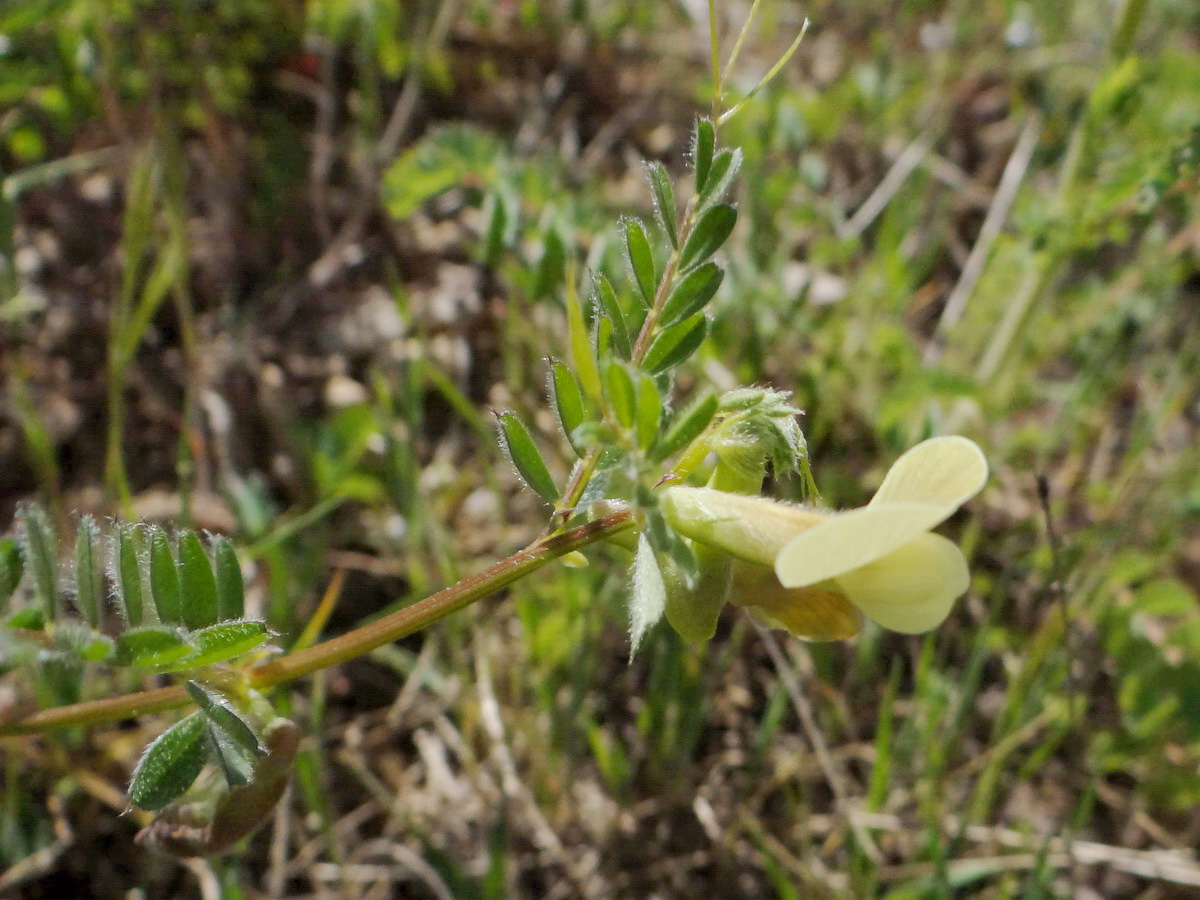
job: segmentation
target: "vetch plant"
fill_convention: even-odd
[[[675,375],[705,342],[709,326],[706,310],[723,285],[725,271],[715,257],[734,230],[739,213],[731,200],[743,154],[719,144],[719,128],[746,100],[723,106],[725,77],[745,37],[745,28],[724,71],[719,65],[714,31],[714,106],[692,134],[693,190],[681,209],[664,166],[647,164],[656,226],[628,217],[618,227],[627,273],[594,272],[564,285],[566,343],[549,362],[548,399],[574,463],[564,484],[556,480],[540,449],[541,437],[512,410],[497,414],[499,440],[521,479],[547,504],[544,533],[519,552],[427,598],[335,638],[281,654],[266,646],[272,635],[263,621],[246,617],[241,567],[230,541],[124,522],[104,528],[85,515],[74,530],[68,577],[60,577],[61,538],[49,515],[36,505],[21,510],[17,538],[0,542],[0,656],[5,667],[27,666],[32,674],[24,706],[0,721],[0,736],[31,734],[190,706],[196,709],[171,725],[146,749],[131,775],[130,801],[160,816],[140,836],[145,844],[185,855],[224,852],[264,820],[281,795],[301,739],[297,725],[273,711],[269,690],[411,634],[561,558],[603,541],[625,543],[634,550],[629,618],[632,651],[662,617],[690,641],[710,638],[725,603],[745,606],[803,638],[848,638],[858,630],[858,609],[890,629],[916,633],[936,626],[967,586],[966,561],[949,540],[927,533],[982,487],[987,468],[978,447],[962,437],[934,438],[900,458],[867,508],[830,515],[761,498],[765,477],[796,477],[808,497],[816,493],[797,410],[785,392],[749,386],[720,394],[704,385],[682,399]],[[122,696],[89,698],[90,672],[101,666],[178,679],[176,683]],[[767,79],[796,51],[798,38]]]

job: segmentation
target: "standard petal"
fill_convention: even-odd
[[[878,560],[937,525],[948,516],[945,506],[911,503],[889,503],[877,506],[869,506],[831,516],[819,524],[795,536],[777,555],[774,566],[776,574],[783,585],[788,588],[803,587],[840,576],[845,573]]]
[[[874,562],[837,577],[837,583],[853,604],[870,618],[885,628],[902,633],[915,634],[931,630],[946,618],[955,601],[969,587],[969,574],[966,561],[956,545],[939,535],[924,534]]]
[[[942,505],[950,510],[947,516],[981,490],[988,478],[988,466],[982,451],[973,441],[961,436],[943,436],[929,439],[911,448],[895,461],[869,505],[897,502]]]
[[[799,533],[825,520],[825,515],[775,501],[705,488],[674,486],[662,491],[661,508],[671,526],[685,537],[720,550],[745,561],[770,566],[781,549]]]
[[[843,593],[828,586],[817,586],[794,589],[784,589],[770,568],[735,561],[730,601],[736,605],[744,606],[771,626],[788,630],[793,636],[810,641],[830,641],[847,639],[857,634],[861,627],[861,615]]]

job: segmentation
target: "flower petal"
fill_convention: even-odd
[[[941,505],[948,508],[947,516],[982,489],[988,477],[987,461],[979,447],[972,440],[959,436],[943,436],[929,439],[909,449],[896,460],[869,505],[897,502]]]
[[[924,534],[875,562],[842,575],[837,580],[838,585],[861,611],[886,629],[908,634],[922,633],[939,625],[947,616],[955,601],[969,587],[969,574],[966,561],[956,544],[938,535]]]
[[[780,550],[800,532],[826,520],[825,515],[775,501],[705,488],[673,486],[662,491],[661,508],[671,526],[685,537],[725,552],[740,559],[770,567]]]
[[[840,576],[845,573],[878,560],[922,534],[948,517],[945,506],[911,503],[887,503],[876,506],[869,506],[832,516],[819,524],[797,535],[779,552],[774,564],[775,572],[783,586],[790,588],[803,587]]]
[[[784,629],[799,638],[811,641],[830,641],[847,639],[857,634],[861,627],[861,615],[843,593],[828,586],[816,586],[794,589],[784,589],[770,568],[735,561],[730,599],[735,605],[745,606],[771,626]]]

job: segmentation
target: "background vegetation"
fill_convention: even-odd
[[[0,885],[28,896],[379,896],[449,897],[1195,896],[1200,834],[1200,275],[1200,12],[1190,0],[1085,2],[767,0],[742,60],[745,91],[811,16],[814,28],[787,70],[722,132],[746,153],[738,230],[724,252],[729,267],[693,377],[723,388],[759,382],[795,392],[824,502],[859,505],[902,449],[933,432],[961,431],[986,448],[995,476],[982,497],[951,523],[972,559],[974,587],[943,628],[921,640],[869,630],[849,644],[801,645],[727,612],[711,645],[691,649],[661,626],[628,663],[625,558],[549,570],[427,632],[300,684],[279,700],[306,733],[290,800],[239,856],[185,865],[136,849],[123,791],[138,752],[163,718],[3,743]],[[0,358],[0,523],[37,494],[56,510],[174,521],[230,534],[254,569],[247,600],[290,643],[311,620],[331,634],[410,601],[513,550],[545,524],[497,450],[490,409],[514,408],[560,442],[544,408],[544,357],[562,347],[562,283],[574,264],[621,274],[617,217],[650,212],[641,158],[659,160],[681,178],[692,120],[710,105],[703,3],[247,0],[209,4],[27,0],[0,9]],[[0,675],[0,719],[23,690],[17,672]],[[719,4],[731,36],[749,4]],[[88,680],[91,696],[132,687]]]

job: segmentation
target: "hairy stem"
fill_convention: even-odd
[[[476,575],[467,578],[412,605],[348,633],[295,653],[259,664],[244,673],[250,687],[262,690],[335,665],[411,634],[476,601],[489,596],[560,557],[589,544],[605,540],[635,525],[629,511],[622,511],[536,542]],[[182,685],[40,711],[0,724],[0,737],[39,733],[70,726],[86,725],[132,717],[186,705],[190,701]]]

